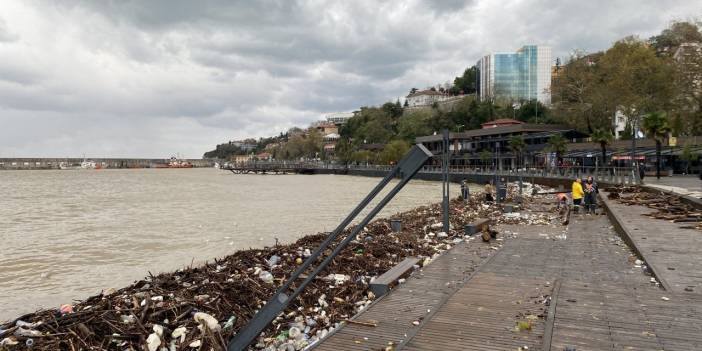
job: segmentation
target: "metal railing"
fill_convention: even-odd
[[[492,175],[530,178],[539,177],[543,178],[564,179],[586,178],[592,176],[596,181],[615,184],[625,184],[629,185],[638,184],[638,176],[631,167],[600,167],[578,166],[544,167],[538,167],[530,166],[511,169],[495,169],[495,167],[487,167],[464,165],[452,165],[449,170],[451,174],[480,175]],[[307,162],[281,162],[259,161],[234,165],[237,168],[264,170],[287,169],[322,169],[376,171],[389,171],[395,167],[392,165],[354,164],[345,165],[328,162],[311,161]],[[441,173],[441,165],[424,165],[418,173]]]

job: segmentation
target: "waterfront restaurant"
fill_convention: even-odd
[[[661,173],[667,175],[689,173],[699,173],[702,169],[700,158],[702,154],[702,136],[692,136],[688,137],[669,138],[661,147]],[[602,166],[601,146],[597,143],[588,142],[567,144],[568,151],[562,155],[565,160],[587,167],[595,167],[595,163]],[[607,166],[625,167],[630,165],[632,150],[632,140],[616,140],[606,147]],[[645,166],[646,175],[651,176],[655,175],[656,152],[654,139],[636,139],[636,148],[634,158]],[[688,152],[693,156],[694,160],[686,160],[683,155],[685,154],[685,145],[689,148]]]
[[[452,165],[480,168],[485,166],[492,167],[496,164],[499,169],[512,169],[517,167],[517,156],[510,148],[509,141],[514,136],[521,136],[526,144],[523,154],[523,162],[522,167],[542,167],[546,164],[548,155],[547,150],[549,137],[560,133],[568,142],[577,143],[584,141],[587,135],[566,126],[539,124],[529,124],[510,119],[501,119],[483,124],[482,128],[455,133],[449,133],[451,160]],[[415,142],[421,143],[435,154],[441,153],[442,143],[442,135],[438,133],[434,135],[418,137]],[[488,151],[490,156],[488,160],[484,151]],[[441,163],[436,158],[435,163]]]

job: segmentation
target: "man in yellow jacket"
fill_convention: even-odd
[[[583,188],[581,183],[581,179],[578,178],[573,182],[572,187],[572,196],[574,208],[577,211],[582,202],[582,201],[584,194]]]

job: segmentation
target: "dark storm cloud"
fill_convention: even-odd
[[[653,35],[673,20],[702,14],[702,5],[694,1],[523,1],[393,0],[326,1],[124,0],[92,1],[7,0],[0,5],[0,156],[76,156],[94,149],[95,155],[161,157],[180,152],[195,158],[218,142],[236,138],[273,135],[294,126],[304,126],[330,112],[347,111],[398,99],[413,87],[422,88],[451,80],[489,51],[511,51],[530,43],[553,46],[554,56],[565,57],[573,50],[597,51],[628,34]]]

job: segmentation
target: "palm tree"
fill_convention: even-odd
[[[491,158],[493,153],[487,150],[482,150],[479,154],[479,156],[482,162],[483,166],[484,170],[485,169],[485,165],[487,161]]]
[[[509,145],[510,149],[514,152],[517,160],[517,168],[521,167],[520,166],[521,161],[523,152],[526,147],[526,143],[521,135],[516,135],[511,137],[509,141]]]
[[[591,139],[592,141],[600,144],[602,155],[602,165],[605,166],[606,164],[606,158],[607,146],[613,142],[614,138],[613,134],[609,131],[605,129],[601,129],[597,128],[591,135]]]
[[[560,134],[554,134],[549,138],[548,143],[548,147],[551,152],[555,152],[557,160],[560,162],[562,158],[562,154],[567,151],[567,142],[565,138]]]
[[[667,115],[661,112],[653,112],[646,115],[643,120],[642,127],[647,136],[654,139],[656,143],[656,175],[657,179],[660,179],[660,167],[661,149],[663,140],[667,138],[670,130]]]
[[[698,158],[697,154],[693,152],[692,146],[689,144],[685,144],[682,150],[681,157],[681,159],[685,161],[685,174],[689,174],[690,163]]]

